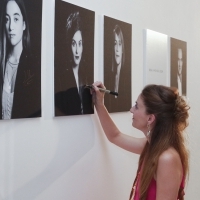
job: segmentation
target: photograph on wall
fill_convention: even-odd
[[[118,96],[114,95],[105,95],[105,104],[107,108],[110,113],[115,112],[120,112],[129,111],[132,103],[131,98],[131,56],[132,34],[132,25],[128,23],[115,19],[111,18],[107,16],[104,16],[104,84],[106,88],[110,90],[118,93]]]
[[[81,115],[86,114],[94,114],[94,109],[92,103],[92,97],[89,89],[84,86],[91,85],[94,81],[94,21],[95,13],[92,11],[60,0],[56,0],[55,11],[55,43],[54,72],[55,116]]]
[[[169,80],[168,82],[169,77],[168,60],[168,37],[167,35],[151,30],[148,29],[144,30],[144,86],[150,84],[166,85],[167,87],[169,84]]]
[[[186,74],[187,66],[187,43],[184,41],[179,40],[174,38],[170,38],[171,54],[170,53],[171,59],[171,65],[170,80],[170,84],[173,88],[174,87],[178,88],[179,94],[179,95],[183,96],[182,95],[186,96],[186,88],[187,84],[186,79],[187,72]]]
[[[0,119],[11,119],[26,118],[41,117],[41,35],[42,13],[42,0],[15,0],[11,1],[7,0],[1,0],[0,3],[0,68],[1,66],[0,75],[0,85],[1,89],[0,96],[0,106],[1,112]]]

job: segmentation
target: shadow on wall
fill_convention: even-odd
[[[59,134],[59,137],[56,150],[53,158],[46,168],[39,174],[22,187],[18,189],[14,192],[5,198],[4,200],[12,200],[10,199],[19,200],[34,200],[41,193],[66,172],[70,168],[77,162],[93,147],[94,143],[94,126],[91,119],[90,115],[83,117],[84,116],[62,117],[57,117],[52,121],[53,125],[57,129],[55,134]]]

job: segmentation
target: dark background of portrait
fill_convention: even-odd
[[[170,39],[171,43],[171,64],[170,81],[170,85],[174,87],[178,88],[177,80],[178,64],[178,49],[181,48],[182,50],[182,59],[183,63],[182,68],[182,95],[187,95],[186,92],[186,88],[187,84],[186,81],[186,77],[187,59],[187,43],[184,41],[183,41],[173,38]]]
[[[68,66],[70,62],[69,61],[69,56],[72,52],[68,52],[66,36],[66,23],[67,19],[72,12],[79,12],[80,17],[82,25],[83,48],[81,63],[86,72],[87,79],[89,84],[92,84],[94,81],[94,16],[95,16],[94,12],[89,10],[60,0],[56,0],[55,11],[55,41],[54,45],[55,47],[54,56],[55,54],[54,61],[54,75],[55,73],[54,82],[54,92],[55,94],[61,91],[62,90],[64,89],[59,87],[59,77],[62,76],[63,70],[67,70],[73,66]],[[66,88],[68,87],[67,85]]]
[[[32,66],[37,69],[35,71],[37,74],[37,84],[35,84],[35,86],[34,90],[36,90],[35,94],[37,94],[38,95],[33,98],[35,98],[34,101],[38,107],[38,116],[41,116],[41,50],[42,26],[42,0],[24,0],[25,5],[27,13],[27,15],[29,23],[30,38],[31,44],[31,53],[33,58],[34,64],[33,62]]]
[[[30,35],[31,41],[31,50],[32,52],[35,56],[37,60],[37,67],[40,67],[41,70],[41,45],[42,27],[42,0],[24,0],[25,6],[26,7],[29,24]]]
[[[31,53],[30,58],[31,56],[31,67],[35,67],[34,68],[35,73],[37,73],[37,78],[34,85],[34,91],[32,92],[38,95],[35,95],[31,102],[32,102],[36,105],[29,105],[29,106],[34,108],[34,110],[37,106],[37,113],[34,114],[34,116],[41,116],[41,43],[42,23],[42,0],[24,0],[25,7],[29,25],[30,37]],[[3,2],[3,0],[0,0],[0,12],[2,12],[1,10]],[[19,109],[19,113],[20,111],[20,107]]]
[[[112,100],[109,101],[110,96],[106,95],[105,96],[105,101],[106,107],[107,107],[109,112],[115,112],[128,111],[130,108],[132,103],[131,100],[131,56],[132,36],[132,25],[122,21],[105,16],[104,17],[104,83],[107,88],[109,86],[110,78],[110,73],[112,66],[112,56],[114,49],[113,34],[113,30],[115,26],[115,25],[119,25],[121,29],[123,34],[124,42],[125,59],[124,66],[122,66],[121,70],[125,70],[124,75],[125,73],[127,86],[124,88],[125,94],[126,95],[125,102],[122,102],[123,105],[113,109],[109,109],[112,105],[111,106]],[[123,94],[120,94],[119,92],[119,96]]]

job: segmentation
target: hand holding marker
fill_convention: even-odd
[[[113,95],[118,96],[118,93],[113,91],[107,90],[108,89],[99,88],[100,91],[103,92]],[[93,89],[91,88],[93,88],[92,85],[86,85],[85,88]]]

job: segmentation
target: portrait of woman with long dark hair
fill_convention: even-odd
[[[1,4],[1,11],[0,32],[1,30],[0,39],[0,59],[1,79],[0,104],[2,113],[1,118],[6,119],[22,118],[37,117],[41,116],[41,107],[40,72],[38,67],[36,58],[31,52],[29,22],[28,20],[26,8],[23,0],[4,0]]]

